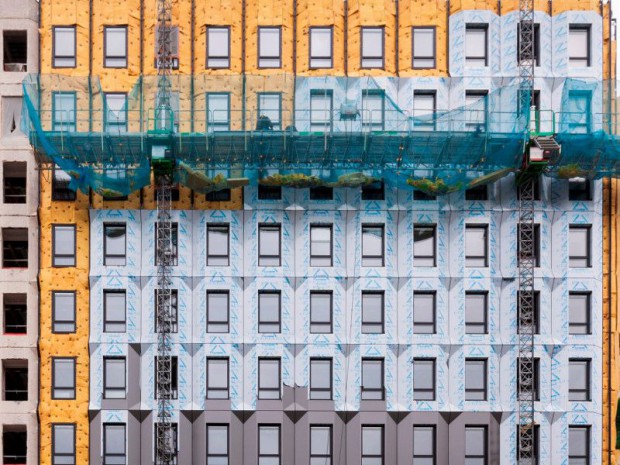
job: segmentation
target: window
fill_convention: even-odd
[[[126,290],[104,290],[104,332],[109,333],[124,333],[126,330]]]
[[[528,358],[517,358],[517,398],[530,399],[533,391],[533,398],[536,402],[540,400],[540,362],[539,358],[534,358],[532,367],[532,361]]]
[[[154,67],[157,68],[161,67],[162,68],[170,67],[172,69],[179,69],[179,30],[178,26],[169,26],[170,55],[168,64],[163,60],[159,63],[159,54],[158,54],[160,38],[160,31],[158,25],[156,28],[154,58]]]
[[[420,401],[435,401],[435,378],[436,374],[435,367],[436,363],[435,359],[429,359],[417,358],[413,360],[413,400]]]
[[[317,186],[319,187],[313,187],[309,188],[309,200],[316,200],[320,201],[325,200],[333,200],[333,187]]]
[[[281,266],[281,249],[280,245],[281,231],[281,224],[259,224],[259,247],[258,266]]]
[[[2,228],[2,250],[3,248],[2,264],[3,268],[28,268],[28,228]]]
[[[590,387],[591,381],[591,359],[574,359],[569,359],[569,401],[591,401]]]
[[[76,359],[74,358],[62,357],[52,357],[52,399],[75,399],[75,385]]]
[[[207,47],[206,68],[230,68],[230,26],[208,26],[206,33]]]
[[[333,27],[310,27],[309,32],[310,41],[309,42],[310,49],[309,54],[309,69],[328,68],[332,68],[333,66],[332,58],[333,42]]]
[[[384,465],[384,425],[362,425],[362,434],[361,455],[362,465]]]
[[[0,127],[1,131],[0,135],[3,137],[23,137],[24,133],[21,132],[22,106],[23,98],[20,96],[2,96],[0,99],[2,115],[2,124]]]
[[[384,92],[383,90],[373,89],[369,90],[367,89],[362,91],[362,121],[365,129],[373,131],[384,131],[384,115],[385,111]]]
[[[413,265],[416,266],[432,267],[436,266],[436,225],[416,224],[413,230]]]
[[[465,190],[465,199],[468,201],[484,201],[488,200],[488,189],[489,189],[487,185],[480,185],[469,189]]]
[[[413,465],[436,465],[436,426],[432,425],[413,425]]]
[[[486,292],[474,291],[467,291],[465,294],[465,334],[487,334],[487,309],[488,293]]]
[[[180,97],[178,91],[169,91],[169,102],[164,102],[159,94],[155,94],[155,111],[153,115],[153,124],[156,130],[178,133],[179,129],[180,114],[179,113]],[[155,200],[157,197],[157,191],[155,188],[154,193]],[[166,148],[162,148],[161,151],[164,152]],[[174,62],[177,59],[173,59]]]
[[[361,199],[365,201],[381,201],[385,199],[385,186],[383,180],[379,181],[375,181],[368,184],[362,185],[361,190]]]
[[[486,426],[477,426],[465,426],[465,463],[468,465],[487,465],[488,461],[488,435]]]
[[[52,465],[75,465],[76,461],[75,439],[76,431],[76,424],[66,424],[54,423],[51,425],[52,431]]]
[[[126,361],[125,357],[104,357],[103,361],[104,365],[104,386],[103,399],[122,399],[126,398]]]
[[[76,199],[76,191],[69,188],[71,177],[65,172],[56,167],[54,167],[52,171],[52,200],[57,201],[64,201],[62,200],[72,201]]]
[[[540,24],[535,22],[533,33],[533,57],[535,61],[535,66],[540,66]],[[519,62],[523,59],[524,61],[525,55],[522,59],[521,54],[520,46],[521,30],[521,26],[520,22],[517,26],[517,58]]]
[[[475,67],[484,67],[488,66],[488,24],[467,24],[465,34],[465,62],[466,66]]]
[[[161,392],[158,386],[157,374],[156,373],[154,378],[155,384],[154,394],[156,399],[161,396],[165,396],[169,399],[178,399],[178,356],[163,356],[161,357],[155,356],[155,370],[163,372],[168,372],[171,374],[170,379],[167,383],[164,379],[161,385]],[[170,390],[169,394],[165,393],[169,385]]]
[[[362,224],[362,267],[384,267],[384,225],[376,225]]]
[[[52,265],[55,267],[76,266],[76,249],[75,247],[76,225],[52,225],[53,231],[53,261]]]
[[[282,186],[270,186],[259,184],[257,189],[258,195],[258,200],[281,200],[282,194]]]
[[[540,177],[538,177],[533,180],[534,186],[534,200],[538,201],[541,200],[541,186]],[[521,200],[521,189],[517,187],[517,200]]]
[[[26,162],[3,162],[3,202],[6,204],[26,204],[27,163]]]
[[[282,97],[280,93],[258,93],[258,112],[259,118],[257,122],[257,130],[273,129],[274,130],[281,130],[282,110]],[[267,120],[269,123],[267,126]]]
[[[529,428],[525,427],[521,427],[517,424],[517,445],[517,464],[524,463],[532,463],[532,465],[538,465],[539,461],[539,449],[540,427],[539,425],[534,425],[532,451],[520,451],[520,446],[519,440],[522,429],[524,434],[530,434]]]
[[[127,68],[127,26],[104,26],[104,67],[113,68]]]
[[[27,429],[25,425],[11,425],[3,424],[2,443],[3,452],[2,456],[3,464],[7,465],[14,464],[27,464]]]
[[[206,393],[207,399],[229,399],[229,357],[208,357],[206,362],[207,364],[207,368]]]
[[[384,360],[377,358],[362,358],[362,375],[361,398],[363,400],[384,400]]]
[[[486,126],[488,110],[488,92],[485,90],[467,90],[465,96],[465,106],[467,107],[464,113],[465,124],[467,129],[480,132],[486,130]]]
[[[384,68],[384,27],[361,27],[361,68]]]
[[[71,132],[76,130],[76,94],[71,92],[53,92],[53,109],[52,113],[53,119],[53,131],[67,131]]]
[[[332,453],[333,445],[332,426],[328,425],[314,425],[310,424],[310,465],[332,465],[333,461]]]
[[[214,191],[208,192],[205,195],[205,200],[212,202],[229,202],[231,199],[231,191],[230,187],[225,189],[222,189]]]
[[[413,295],[413,334],[436,334],[436,293],[432,291],[415,291]]]
[[[539,326],[540,322],[540,292],[535,290],[533,294],[529,291],[518,291],[517,296],[517,308],[518,312],[517,317],[518,318],[517,325],[517,334],[530,332],[532,325],[534,334],[539,334],[540,330]],[[532,309],[532,315],[526,315],[525,312],[522,313],[521,309],[526,307],[526,306]]]
[[[281,27],[258,27],[258,68],[281,68]]]
[[[259,306],[258,311],[258,333],[281,333],[281,295],[280,291],[259,291],[258,298],[258,302]]]
[[[332,358],[310,358],[310,400],[328,400],[332,399]]]
[[[332,332],[332,305],[333,295],[331,291],[310,291],[310,334],[326,334]]]
[[[436,100],[436,91],[432,90],[415,90],[413,98],[413,115],[414,119],[413,122],[414,130],[434,130],[435,126]]]
[[[221,224],[207,224],[207,266],[229,266],[229,253],[230,231],[230,224],[219,223]]]
[[[207,293],[207,327],[206,329],[208,333],[229,333],[229,312],[230,298],[229,291],[221,290],[209,290]]]
[[[568,195],[569,201],[592,201],[592,187],[590,179],[578,178],[573,178],[568,180]]]
[[[590,465],[590,425],[579,426],[569,425],[569,465]]]
[[[591,66],[591,29],[590,25],[580,24],[569,24],[569,31],[568,44],[569,62],[570,66],[577,67],[587,67]]]
[[[125,465],[127,460],[126,453],[126,425],[122,423],[103,423],[103,446],[104,452],[103,461],[103,465]]]
[[[569,292],[569,334],[574,335],[584,335],[591,334],[591,292]]]
[[[329,132],[332,128],[333,100],[333,94],[331,90],[311,90],[310,95],[310,120],[311,130],[314,131]]]
[[[155,224],[155,267],[165,263],[171,266],[178,266],[178,223],[175,222],[171,223],[170,235],[169,239],[162,235],[161,239],[158,236],[158,231],[159,229],[157,221]]]
[[[74,333],[76,330],[76,295],[74,291],[52,291],[52,333]]]
[[[465,267],[488,267],[488,225],[474,224],[467,224],[465,227]]]
[[[258,465],[281,465],[280,453],[281,451],[280,425],[272,425],[258,424]]]
[[[23,334],[27,334],[27,294],[12,294],[8,293],[3,295],[3,299],[4,329],[3,327],[4,334],[10,334],[14,335]]]
[[[436,56],[435,27],[412,27],[412,67],[415,69],[431,69],[437,67],[435,62]]]
[[[279,400],[281,397],[281,392],[280,388],[281,384],[281,362],[280,358],[258,358],[258,399],[266,399]]]
[[[6,72],[27,72],[27,54],[28,50],[27,43],[27,31],[5,30],[3,33],[4,54],[3,55],[3,70]]]
[[[207,458],[207,465],[229,465],[229,426],[226,424],[206,424],[207,436],[206,444]]]
[[[465,358],[465,401],[483,401],[487,400],[487,359],[469,358]]]
[[[533,260],[535,267],[540,267],[540,224],[533,224],[533,232],[529,224],[523,225],[519,223],[517,226],[517,257],[518,261],[523,260]],[[533,242],[531,251],[525,249],[521,251],[520,245],[521,241],[520,242],[521,236],[530,239],[530,237]]]
[[[159,324],[166,324],[170,332],[174,333],[178,332],[178,289],[170,289],[166,291],[155,289],[155,308],[161,307],[162,308],[168,308],[169,313],[166,320],[160,321],[156,312],[154,312],[155,319],[154,332],[159,333]]]
[[[116,223],[114,224],[104,224],[104,266],[124,266],[126,263],[126,223]]]
[[[434,201],[436,200],[436,196],[427,193],[419,190],[414,190],[413,193],[413,199],[416,201]]]
[[[380,291],[362,291],[361,300],[362,313],[361,330],[363,334],[384,334],[384,315],[385,311],[384,306],[384,292]]]
[[[123,133],[127,131],[127,94],[123,93],[104,93],[105,109],[105,130],[108,132],[112,132]],[[116,171],[116,177],[125,179],[126,173],[123,171]],[[107,170],[109,174],[113,170]]]
[[[310,266],[315,267],[332,267],[332,235],[333,229],[332,225],[324,225],[314,224],[310,226]]]
[[[230,131],[230,93],[206,93],[208,131],[209,130],[214,131]]]
[[[53,42],[53,68],[72,68],[76,67],[76,26],[55,26],[52,28]]]
[[[175,422],[168,425],[162,425],[155,422],[154,427],[155,438],[154,436],[155,454],[155,465],[176,465],[178,462],[178,426]],[[159,456],[157,445],[157,438],[161,438],[163,437],[166,444],[165,450],[172,452],[172,461]]]
[[[26,360],[10,359],[12,360],[3,360],[2,367],[4,383],[3,390],[3,401],[28,401],[28,361]]]
[[[580,267],[591,267],[591,245],[591,225],[569,225],[569,267],[573,268]]]

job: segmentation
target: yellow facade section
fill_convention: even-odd
[[[40,465],[51,465],[51,423],[76,423],[76,463],[88,463],[89,439],[88,406],[89,398],[89,229],[88,197],[79,193],[76,201],[60,202],[51,200],[51,170],[40,170],[40,205],[39,210],[40,232],[40,270],[39,274],[40,296],[40,390],[39,397],[40,441]],[[52,228],[53,224],[74,224],[76,228],[76,267],[56,268],[52,267]],[[52,400],[52,357],[76,357],[76,398],[72,400]],[[52,291],[76,291],[76,332],[71,334],[52,334]]]

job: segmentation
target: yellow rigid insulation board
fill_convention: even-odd
[[[51,200],[51,169],[40,170],[40,205],[39,210],[40,232],[40,268],[39,275],[40,297],[40,391],[39,395],[40,441],[41,446],[40,461],[42,465],[51,464],[51,423],[76,423],[76,463],[88,463],[88,453],[89,349],[88,343],[89,327],[89,232],[88,197],[79,193],[76,201],[57,202]],[[76,267],[52,268],[52,224],[76,224]],[[51,366],[52,357],[76,357],[76,398],[72,400],[52,400],[52,379]],[[74,291],[76,295],[76,332],[69,334],[52,334],[52,291]]]

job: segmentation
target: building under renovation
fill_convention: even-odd
[[[26,207],[0,206],[4,334],[0,340],[4,397],[0,403],[4,464],[92,465],[384,465],[613,464],[620,344],[616,318],[617,182],[601,179],[620,175],[615,96],[615,31],[609,3],[592,0],[519,1],[437,0],[39,0],[39,64],[32,46],[18,74],[0,73],[4,204],[9,192],[26,197]],[[23,27],[29,44],[35,43],[37,14],[34,5]],[[8,46],[17,23],[2,19],[5,72]],[[16,403],[7,382],[22,384],[27,380],[27,402]],[[20,153],[5,145],[5,130],[18,132]],[[5,335],[27,326],[26,336]],[[5,77],[24,86],[3,87]],[[38,425],[32,412],[38,399]]]

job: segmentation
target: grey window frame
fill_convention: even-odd
[[[281,400],[282,396],[282,362],[281,357],[258,357],[258,368],[257,372],[258,378],[258,382],[257,386],[258,392],[258,399],[263,400]],[[278,379],[277,388],[271,387],[262,387],[261,378],[261,362],[277,362],[278,370]],[[261,393],[266,394],[264,393],[277,392],[277,397],[262,397]]]
[[[171,312],[169,324],[171,333],[178,333],[178,329],[179,301],[179,293],[178,289],[167,289],[171,294],[171,302],[170,304]],[[159,333],[158,321],[158,317],[157,312],[154,312],[154,333]],[[154,303],[157,308],[157,302],[159,297],[159,293],[164,291],[157,288],[154,291]]]
[[[571,402],[592,402],[592,359],[579,357],[574,358],[570,357],[569,361],[568,400]],[[572,364],[583,364],[586,368],[585,388],[578,387],[577,389],[572,383],[574,380],[570,377],[570,369]],[[582,397],[583,398],[576,398],[575,395]]]
[[[230,357],[213,356],[206,356],[206,399],[212,399],[221,400],[230,398]],[[226,366],[226,388],[218,387],[210,387],[209,370],[209,363],[213,361],[214,362],[225,362]],[[213,396],[209,394],[212,392],[225,392],[225,397],[217,396]]]
[[[125,333],[127,324],[127,297],[125,289],[104,289],[103,293],[104,315],[104,322],[103,333]],[[124,294],[125,305],[124,306],[124,320],[112,320],[108,318],[108,306],[107,295],[110,294]],[[120,323],[124,325],[123,331],[114,331],[109,328],[108,325],[120,325]]]
[[[206,290],[206,303],[207,307],[206,312],[206,332],[209,333],[222,334],[230,332],[230,290],[225,290],[216,289],[212,290]],[[209,297],[212,295],[226,295],[227,304],[226,307],[226,318],[225,323],[222,323],[222,320],[212,320],[210,313],[211,312],[210,305],[210,301]],[[226,326],[225,331],[214,331],[211,325]]]
[[[581,62],[585,60],[587,64],[585,67],[592,67],[592,24],[572,23],[569,26],[569,33],[567,38],[568,44],[567,50],[568,52],[568,58],[569,66],[573,66],[577,67],[576,65],[572,65],[572,61],[579,61]],[[575,57],[571,56],[570,51],[571,50],[570,43],[570,35],[571,31],[587,31],[587,57]]]
[[[465,393],[464,400],[467,401],[488,401],[488,358],[471,357],[467,357],[465,360],[465,380],[464,389]],[[484,371],[483,385],[484,385],[483,389],[473,388],[470,386],[468,386],[467,367],[467,363],[478,363],[482,364]],[[473,393],[479,393],[482,392],[483,394],[483,399],[473,399],[467,395],[471,395]]]
[[[413,391],[413,401],[436,401],[436,358],[421,358],[417,357],[412,360],[413,381],[412,385]],[[423,365],[430,365],[432,368],[432,388],[424,388],[416,387],[416,382],[415,371],[416,363]],[[426,396],[422,395],[420,396],[416,395],[416,391],[419,394],[426,394],[430,392],[431,394],[430,396]]]
[[[104,230],[104,266],[126,266],[127,250],[127,223],[107,223],[107,222],[103,224]],[[124,237],[125,241],[124,250],[124,254],[108,254],[108,235],[106,232],[108,228],[121,228],[121,226],[124,230]],[[108,263],[108,259],[119,259],[119,263]],[[120,264],[120,261],[121,257],[124,263]]]
[[[385,461],[385,425],[381,424],[361,424],[361,438],[360,445],[361,461],[361,465],[373,464],[373,465],[377,464],[384,465]],[[380,454],[364,454],[364,443],[363,439],[364,433],[365,428],[379,429],[381,434],[381,439],[380,443],[381,449]],[[369,458],[369,461],[364,460]]]
[[[436,26],[412,26],[411,30],[412,44],[411,52],[412,60],[412,69],[435,69],[437,65],[437,61]],[[433,56],[415,56],[415,34],[416,30],[431,30],[433,33],[432,39],[433,41]],[[433,66],[416,66],[416,59],[423,60],[433,60]]]
[[[168,427],[172,433],[172,446],[173,444],[172,460],[171,462],[167,462],[161,459],[158,455],[157,443],[158,431],[160,425],[158,422],[153,423],[154,443],[154,465],[177,465],[178,461],[178,449],[179,451],[178,442],[179,437],[178,434],[178,423],[170,423]]]
[[[127,358],[123,356],[103,356],[103,399],[125,399],[127,395]],[[123,383],[123,387],[108,387],[107,371],[106,363],[109,361],[121,361],[122,359],[124,366],[123,374],[124,373]],[[110,396],[107,392],[120,392],[124,393],[122,397],[116,396]]]
[[[535,66],[538,67],[540,66],[540,57],[541,53],[540,42],[540,23],[536,22],[534,23],[533,36],[534,38],[533,43],[533,47]],[[522,61],[520,52],[521,22],[517,22],[517,33],[516,37],[517,43],[517,62],[518,64]],[[540,108],[537,109],[540,110]]]
[[[127,132],[128,116],[128,110],[127,106],[128,104],[127,93],[121,92],[105,92],[104,97],[105,109],[104,122],[105,132],[122,133]],[[122,108],[117,113],[122,114],[123,120],[115,120],[111,117],[115,110],[110,109],[108,103],[108,97],[117,97],[122,95],[124,98],[124,103]],[[103,195],[104,199],[109,200],[126,200],[127,196],[107,196]],[[109,169],[108,173],[115,171],[120,174],[117,175],[120,179],[120,175],[125,175],[125,172],[117,170],[113,170]]]
[[[333,128],[333,89],[310,89],[310,96],[309,108],[310,118],[310,127],[312,131],[323,132],[330,132]],[[315,121],[315,114],[318,113],[324,112],[325,110],[313,108],[313,103],[315,98],[325,98],[329,103],[328,117],[327,121]]]
[[[173,70],[179,70],[179,26],[173,25],[169,25],[169,35],[170,49],[171,53],[169,59],[170,65]],[[158,62],[159,58],[158,53],[159,31],[159,26],[156,25],[154,29],[155,32],[154,37],[154,68],[157,69],[158,67]],[[162,67],[166,64],[165,63],[161,63]]]
[[[261,98],[266,97],[271,97],[275,96],[278,97],[278,113],[277,122],[269,118],[274,130],[278,131],[282,129],[282,111],[283,113],[282,104],[282,92],[257,92],[257,114],[259,117],[264,115],[263,110],[261,103]],[[264,186],[267,187],[282,187],[280,186]],[[261,185],[259,183],[259,188]]]
[[[51,398],[54,400],[76,400],[76,373],[77,357],[66,357],[62,356],[60,357],[52,357],[51,360],[52,382],[52,393]],[[55,366],[57,362],[65,362],[70,360],[72,367],[72,388],[70,384],[66,386],[57,387],[56,366]],[[57,394],[62,391],[67,392],[68,396],[64,397]],[[68,381],[65,378],[64,381]]]
[[[480,65],[472,65],[471,63],[468,65],[468,60],[478,60],[476,61],[484,60],[484,68],[489,66],[489,23],[467,23],[465,27],[464,52],[465,66],[480,67]],[[468,31],[484,31],[485,35],[485,43],[484,54],[477,56],[467,56],[467,35]]]
[[[56,26],[52,26],[52,68],[77,68],[77,29],[75,25],[58,25]],[[57,30],[63,30],[61,29],[72,30],[73,34],[73,55],[56,55],[56,36]],[[57,63],[57,59],[64,60],[68,60],[73,59],[73,64],[67,65],[60,65]]]
[[[333,396],[333,359],[326,357],[310,357],[309,364],[309,372],[310,376],[309,389],[309,400],[332,400]],[[314,382],[312,374],[312,366],[313,362],[323,364],[323,363],[328,364],[329,368],[329,387],[327,388],[314,386]],[[322,397],[320,393],[328,393],[328,397]],[[319,396],[314,398],[313,394]]]
[[[437,425],[427,424],[413,424],[413,438],[412,442],[413,458],[413,465],[419,465],[416,459],[420,459],[423,465],[428,465],[430,464],[435,465],[437,460]],[[432,455],[424,454],[416,454],[416,439],[415,441],[416,433],[415,435],[416,428],[420,428],[429,429],[432,433]]]
[[[540,449],[540,425],[536,424],[534,425],[533,446],[533,453],[528,453],[521,457],[519,436],[521,431],[521,428],[518,424],[516,428],[517,433],[516,436],[517,460],[517,464],[521,463],[521,459],[526,463],[530,463],[528,462],[530,455],[533,460],[533,465],[538,465],[540,459],[539,455]]]
[[[467,463],[467,459],[474,459],[478,460],[482,459],[484,465],[487,465],[489,462],[489,433],[487,425],[476,424],[474,425],[465,425],[464,446],[465,444],[465,463]],[[484,431],[484,438],[485,438],[483,446],[483,455],[475,455],[467,454],[467,429],[480,429]]]
[[[465,226],[465,267],[470,268],[485,268],[489,266],[489,225],[480,223],[466,223]],[[485,234],[484,238],[485,242],[484,247],[484,255],[480,256],[468,255],[467,250],[467,234],[468,230],[475,230],[477,229],[484,230]],[[477,260],[484,260],[484,265],[474,265],[468,264],[468,260]]]
[[[541,317],[540,312],[541,308],[540,299],[540,290],[534,290],[533,303],[533,316],[534,334],[536,335],[540,334],[540,325]],[[517,334],[520,334],[521,328],[521,315],[520,311],[521,303],[521,292],[532,292],[530,291],[517,291]]]
[[[413,118],[412,122],[413,126],[413,130],[435,130],[437,119],[437,91],[433,89],[414,89],[413,96],[413,109],[412,114]],[[416,113],[420,110],[416,106],[416,101],[420,101],[420,98],[424,98],[427,97],[431,97],[433,105],[432,114],[431,112],[432,117],[427,122],[428,116],[426,114],[421,115]],[[414,192],[422,192],[417,190]]]
[[[361,360],[361,381],[362,385],[360,386],[361,394],[361,400],[385,400],[385,358],[369,357],[363,357]],[[381,372],[380,383],[380,388],[368,388],[363,385],[364,379],[364,363],[380,363]],[[376,393],[379,393],[380,397],[376,397]]]
[[[569,440],[568,455],[569,463],[572,463],[570,459],[575,459],[587,465],[590,465],[591,461],[591,425],[569,425]],[[579,455],[571,454],[571,445],[575,445],[575,441],[570,440],[571,435],[571,431],[585,431],[585,436],[586,442],[585,446],[586,450],[586,455]]]
[[[363,223],[361,226],[361,244],[362,260],[361,267],[385,267],[385,224],[367,223]],[[381,253],[378,255],[364,255],[364,233],[365,229],[373,229],[381,232]],[[380,259],[380,264],[376,264],[374,262],[376,259],[378,263]],[[371,261],[374,263],[369,263]]]
[[[282,319],[282,298],[281,291],[277,290],[263,290],[258,291],[258,334],[277,334],[281,333]],[[277,296],[277,312],[278,316],[277,320],[269,321],[264,321],[263,316],[264,304],[261,297],[266,295],[273,296]],[[273,331],[268,329],[277,325],[277,330]]]
[[[333,224],[329,224],[312,223],[310,226],[310,267],[333,267]],[[329,230],[329,255],[322,255],[313,253],[314,245],[317,241],[313,241],[313,230],[322,229]],[[317,260],[321,262],[321,264],[317,264]],[[329,264],[322,264],[328,262],[326,261],[329,260]]]
[[[275,69],[282,68],[282,26],[257,26],[257,67],[260,69]],[[279,50],[278,55],[272,56],[265,56],[261,55],[261,32],[267,30],[278,30],[278,48]],[[278,60],[277,66],[271,65],[265,65],[264,61],[261,65],[261,60]]]
[[[170,358],[170,371],[171,375],[170,386],[171,396],[170,394],[170,399],[178,399],[178,394],[179,390],[178,383],[179,375],[178,377],[179,369],[178,356],[172,355]],[[153,382],[154,380],[154,399],[158,399],[157,376],[158,357],[157,354],[154,358],[154,364],[155,372]]]
[[[317,459],[321,465],[333,465],[333,425],[329,424],[310,424],[309,427],[309,464],[314,465],[316,462],[312,459]],[[314,453],[312,441],[313,435],[312,433],[313,429],[327,429],[328,433],[328,453]]]
[[[569,248],[569,268],[592,268],[592,224],[569,224],[569,242],[568,246]],[[570,246],[571,240],[570,236],[572,230],[586,230],[587,234],[586,238],[587,242],[586,246],[587,250],[587,256],[578,256],[572,255],[570,251],[572,246]],[[586,261],[586,266],[579,266],[571,265],[571,261],[575,260]]]
[[[207,123],[207,131],[211,130],[215,132],[222,131],[230,131],[231,125],[231,117],[230,92],[207,92],[205,95]],[[222,110],[210,110],[210,97],[220,97],[225,96],[227,101],[226,118],[224,122],[217,118],[212,113],[213,111],[222,112]],[[210,193],[217,192],[221,192],[219,191],[213,191]]]
[[[77,96],[76,92],[68,91],[52,91],[52,127],[53,131],[62,132],[75,132],[77,123]],[[66,96],[72,97],[73,108],[69,110],[57,109],[57,97],[63,97]],[[60,122],[57,118],[57,112],[59,112],[61,116]],[[63,115],[67,114],[67,118],[66,121]]]
[[[385,26],[360,26],[360,69],[385,69],[385,53],[386,55],[385,46]],[[364,43],[365,41],[364,36],[365,32],[377,31],[377,30],[381,32],[381,56],[366,55],[364,49]],[[370,66],[366,63],[369,61],[373,61],[376,60],[381,60],[381,66]]]
[[[52,299],[52,334],[64,334],[75,333],[77,324],[76,323],[77,320],[76,315],[76,291],[72,291],[54,290],[51,295]],[[55,297],[62,294],[67,294],[72,295],[73,299],[73,318],[69,320],[61,319],[58,318],[58,304]],[[64,330],[56,326],[57,325],[72,325],[72,328]]]
[[[77,425],[74,423],[65,423],[51,423],[51,431],[52,465],[76,465],[76,433]],[[72,427],[73,439],[72,447],[73,451],[72,453],[58,453],[57,451],[58,447],[56,443],[57,441],[57,435],[56,428],[59,427]],[[69,462],[66,458],[73,459]]]
[[[178,266],[179,250],[179,223],[174,221],[171,224],[171,241],[172,245],[171,258],[168,263],[169,266]],[[156,220],[154,223],[154,234],[155,238],[154,247],[154,266],[159,266],[161,261],[158,261],[158,223]]]
[[[104,40],[104,47],[103,68],[128,68],[128,44],[129,40],[128,33],[128,25],[105,25],[103,34]],[[109,55],[107,32],[110,30],[124,30],[125,36],[125,49],[123,55]],[[124,64],[120,65],[112,65],[108,64],[108,59],[115,60],[124,60]]]
[[[103,423],[102,428],[102,441],[103,445],[102,456],[102,461],[103,465],[117,465],[126,464],[127,460],[127,431],[125,423],[116,423],[111,422],[107,423]],[[124,448],[123,453],[109,453],[107,449],[108,442],[107,439],[107,427],[122,427],[124,440],[123,443]],[[122,462],[118,461],[120,457],[124,458]],[[109,457],[112,460],[108,460]]]
[[[417,223],[413,225],[413,266],[430,267],[437,267],[437,224],[427,224]],[[416,230],[432,230],[432,238],[433,242],[432,247],[432,253],[428,254],[416,254]],[[432,265],[424,264],[416,264],[416,259],[421,260],[428,261],[432,260]]]
[[[381,89],[362,89],[362,127],[367,131],[384,131],[385,127],[385,90]],[[366,109],[365,100],[370,97],[379,97],[381,100],[381,118],[379,122],[374,121],[372,112],[368,117],[366,114]]]
[[[465,334],[488,334],[488,291],[466,291],[465,294]],[[468,321],[467,306],[468,299],[466,298],[469,296],[484,296],[483,321],[482,323]],[[476,328],[482,327],[482,332],[479,332],[468,330],[468,326],[471,329],[475,327]]]
[[[206,41],[206,52],[205,69],[231,69],[231,26],[227,25],[207,25],[206,28],[206,33],[205,37]],[[227,34],[227,54],[223,55],[209,55],[210,32],[217,30],[226,30]],[[210,60],[218,60],[227,61],[227,65],[218,65],[210,64]]]
[[[416,334],[436,334],[437,318],[437,291],[413,291],[412,325],[413,333]],[[416,321],[416,296],[432,296],[432,323],[428,323],[427,321]],[[420,331],[416,330],[416,327],[421,329],[430,327],[433,331]]]
[[[206,444],[205,448],[206,452],[206,465],[221,465],[224,463],[228,464],[230,456],[230,425],[225,423],[206,423]],[[212,453],[210,451],[210,447],[209,432],[210,428],[225,428],[226,432],[226,454]],[[223,459],[227,460],[224,462],[221,460]]]
[[[333,26],[310,26],[308,34],[308,58],[309,62],[308,65],[309,69],[329,69],[333,68],[334,50],[334,30]],[[319,56],[313,55],[312,44],[312,35],[313,31],[329,31],[330,35],[330,56]],[[313,64],[313,60],[329,60],[329,66],[324,66]]]
[[[52,224],[52,266],[56,268],[67,267],[75,267],[77,263],[76,252],[77,229],[75,224]],[[73,230],[73,254],[60,254],[56,252],[57,246],[57,229],[63,229],[65,228]],[[60,259],[70,261],[72,258],[73,262],[71,263],[64,263],[60,264],[56,261]]]
[[[271,465],[275,464],[280,465],[282,456],[282,428],[281,424],[265,423],[261,423],[257,425],[258,442],[257,440],[258,452],[258,465],[263,465],[263,463]],[[266,454],[260,451],[263,449],[261,438],[261,434],[262,428],[277,428],[278,436],[278,455],[270,454]],[[267,459],[266,461],[260,460],[263,458]],[[277,462],[274,462],[274,459],[277,459]]]
[[[207,258],[207,266],[230,266],[230,223],[207,223],[207,242],[206,246]],[[226,254],[210,254],[209,252],[210,232],[218,232],[223,233],[225,229],[226,233],[227,239],[227,247]],[[226,259],[226,264],[220,264],[208,263],[211,257],[215,260]]]
[[[532,371],[533,389],[534,396],[533,397],[534,401],[540,401],[540,358],[536,356],[533,360],[534,366]],[[517,372],[516,377],[516,383],[517,400],[519,397],[519,393],[523,392],[526,395],[532,392],[532,388],[528,388],[527,386],[521,386],[520,382],[520,378],[521,366],[524,365],[527,367],[531,359],[527,358],[517,358],[516,363]],[[524,400],[531,398],[529,396],[526,396]]]
[[[569,291],[569,335],[588,335],[592,334],[592,291]],[[586,323],[576,322],[571,321],[571,297],[580,297],[585,298],[585,317]],[[571,329],[574,327],[585,328],[585,332],[576,332]]]
[[[385,334],[385,291],[375,291],[363,290],[361,293],[361,330],[362,334]],[[380,296],[380,320],[378,321],[373,320],[369,321],[366,320],[366,298],[368,296]]]
[[[333,331],[333,291],[315,290],[311,290],[309,295],[310,303],[310,334],[331,334]],[[327,322],[323,321],[319,322],[313,319],[313,302],[312,295],[329,295],[329,321]],[[317,331],[315,326],[313,330],[313,325],[318,325],[323,326],[329,325],[329,331]]]
[[[273,267],[278,267],[282,266],[282,223],[259,223],[258,228],[258,266]],[[269,230],[273,231],[277,230],[278,234],[278,255],[269,255],[261,254],[261,249],[262,235],[263,231],[269,231]],[[277,265],[267,264],[261,264],[261,260],[277,260]]]

